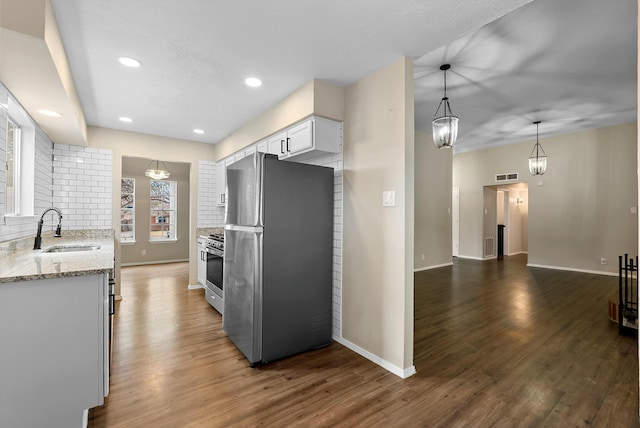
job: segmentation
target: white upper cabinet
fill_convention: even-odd
[[[287,138],[287,132],[285,131],[272,136],[267,139],[268,149],[267,153],[278,155],[281,158],[286,155],[285,146]]]
[[[314,124],[314,120],[310,120],[304,122],[289,129],[287,133],[286,151],[289,156],[308,151],[308,150],[313,148],[314,144],[314,136],[313,132]]]
[[[276,154],[282,159],[298,161],[307,160],[312,158],[329,154],[340,153],[342,149],[342,123],[335,121],[319,117],[312,117],[308,119],[268,138],[268,145],[269,153]]]
[[[277,155],[280,160],[303,161],[322,156],[342,152],[343,126],[341,122],[318,117],[310,117],[276,134],[270,136],[223,159],[216,164],[216,204],[223,207],[226,203],[226,170],[227,166],[238,160],[250,155],[257,151]]]

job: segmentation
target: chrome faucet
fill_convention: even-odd
[[[37,233],[35,239],[34,246],[33,250],[41,249],[41,244],[42,240],[41,236],[44,216],[50,211],[54,211],[58,214],[59,220],[54,236],[55,237],[61,237],[61,222],[63,217],[61,210],[55,207],[52,207],[45,210],[42,215],[38,223]]]

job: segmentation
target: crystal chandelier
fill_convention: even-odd
[[[547,157],[538,140],[539,136],[538,132],[540,121],[533,122],[536,126],[536,142],[529,158],[529,170],[532,175],[542,175],[546,172],[547,162]]]
[[[451,68],[449,64],[443,64],[440,68],[444,73],[444,95],[437,109],[432,122],[432,127],[434,144],[439,148],[451,148],[457,139],[459,117],[453,116],[447,95],[446,86],[446,71]],[[443,115],[438,118],[438,114],[441,106],[444,106]]]
[[[153,161],[153,159],[147,167],[145,172],[145,176],[157,180],[167,179],[170,175],[170,173],[163,162],[157,160]],[[162,169],[159,165],[159,162],[163,164]],[[152,167],[155,161],[155,169]]]

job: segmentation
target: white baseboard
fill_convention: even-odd
[[[375,363],[394,374],[404,379],[409,377],[416,373],[416,369],[413,365],[407,369],[403,369],[379,357],[351,342],[341,337],[333,336],[333,340],[339,343],[364,357]]]
[[[493,256],[484,258],[485,257],[479,257],[462,255],[458,255],[457,258],[465,259],[480,260],[478,261],[492,260],[497,258],[497,256]]]
[[[188,286],[188,290],[202,289],[205,287],[201,284],[199,283],[197,284],[189,284]]]
[[[448,262],[450,263],[445,263],[437,265],[434,265],[416,269],[414,269],[414,272],[416,272],[434,269],[442,267],[451,266],[453,265],[453,262]]]
[[[601,275],[610,276],[618,276],[618,272],[611,272],[591,270],[574,268],[569,267],[555,266],[535,264],[528,263],[527,266],[530,267],[549,269],[575,272]]]
[[[528,252],[526,251],[520,251],[518,252],[517,252],[506,254],[506,256],[513,256],[523,254],[528,254]]]
[[[190,260],[188,259],[179,259],[175,260],[161,260],[157,261],[139,262],[125,263],[121,263],[122,268],[123,267],[136,266],[143,265],[164,264],[170,263],[187,262]]]

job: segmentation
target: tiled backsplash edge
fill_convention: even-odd
[[[93,239],[114,237],[114,229],[86,229],[84,230],[62,230],[62,236],[68,239]],[[33,247],[35,235],[3,242],[0,242],[0,255],[6,254],[27,249]],[[54,233],[53,231],[47,231],[42,234],[43,241],[48,242],[55,242]]]

